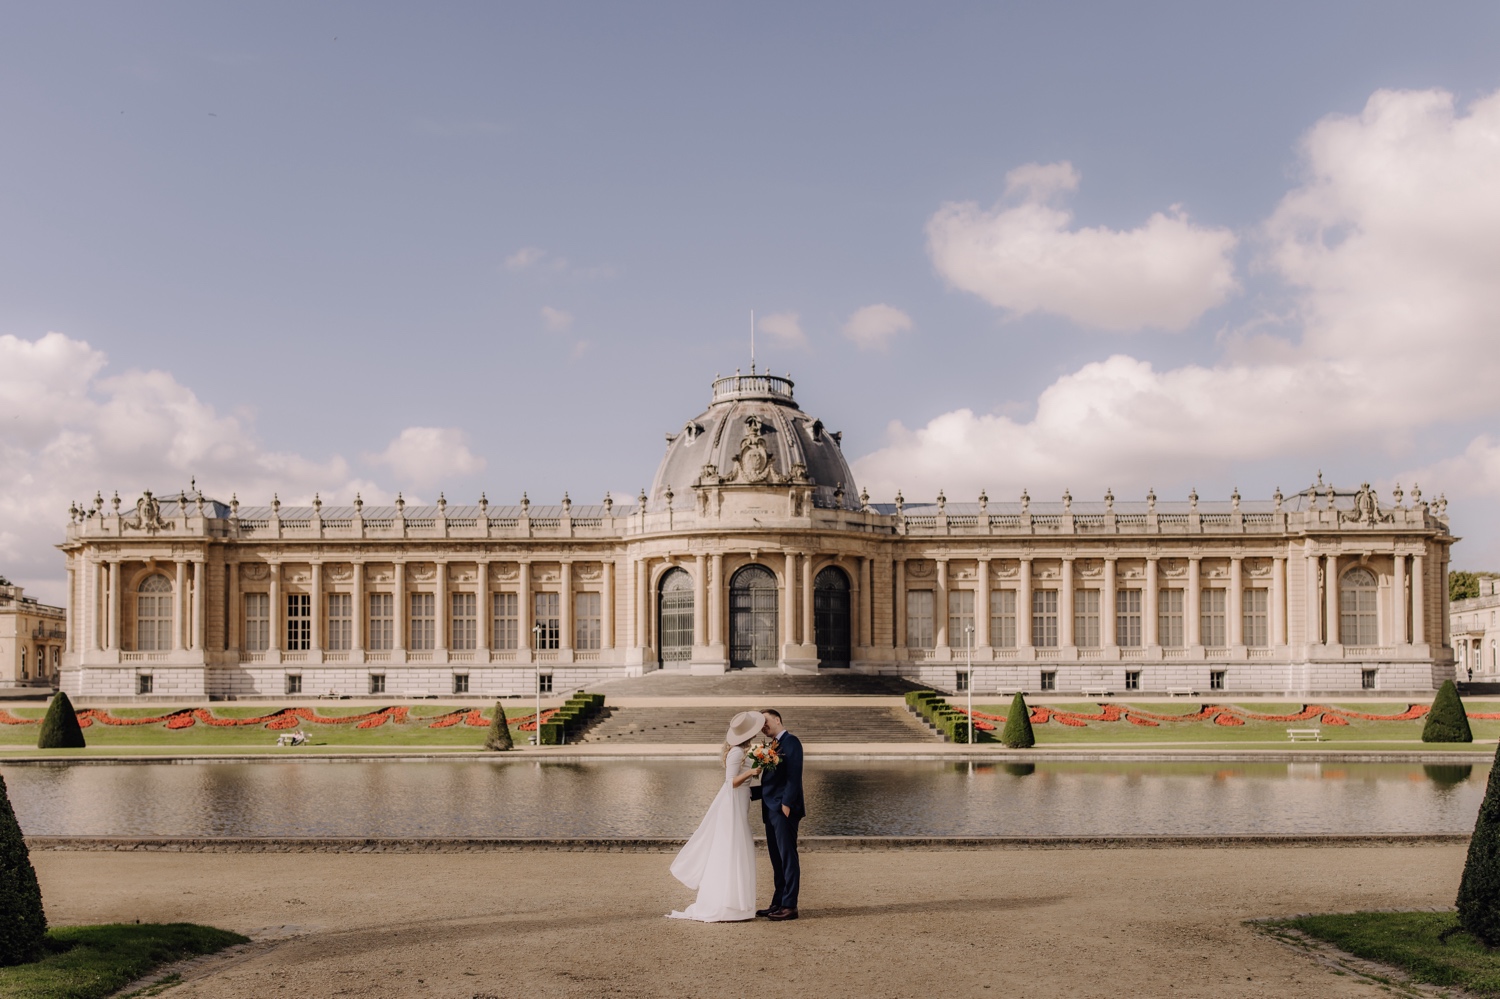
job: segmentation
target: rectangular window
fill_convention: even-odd
[[[934,593],[930,590],[912,590],[907,592],[907,644],[908,648],[932,649],[935,645],[933,611]]]
[[[372,673],[368,675],[369,687],[369,693],[373,695],[386,693],[386,676],[382,673]]]
[[[967,692],[970,687],[970,673],[966,670],[957,670],[955,676],[955,690],[960,693]]]
[[[1100,619],[1100,591],[1096,589],[1081,589],[1074,592],[1074,638],[1078,648],[1098,648],[1101,644]]]
[[[1264,588],[1249,588],[1242,592],[1243,612],[1242,616],[1243,644],[1249,647],[1268,647],[1270,643],[1268,620],[1268,590]]]
[[[970,590],[949,590],[948,595],[948,641],[951,648],[958,649],[968,649],[973,639],[972,630],[974,626],[974,592]]]
[[[149,695],[153,693],[154,685],[154,677],[150,674],[137,674],[137,695]]]
[[[254,652],[264,651],[269,648],[270,628],[270,608],[269,593],[246,593],[244,599],[246,629],[245,634],[245,649]]]
[[[1184,617],[1185,591],[1179,588],[1160,589],[1158,596],[1158,639],[1161,646],[1167,648],[1181,648],[1185,646],[1185,632]]]
[[[412,650],[430,650],[436,647],[436,624],[435,593],[411,593],[410,598],[410,627],[406,647]]]
[[[452,692],[455,694],[468,694],[470,691],[470,678],[468,673],[455,673],[453,676],[453,688]]]
[[[368,648],[373,651],[385,651],[393,648],[394,634],[394,593],[370,593],[369,598],[369,625]]]
[[[1125,672],[1125,689],[1128,691],[1139,691],[1141,688],[1141,671],[1135,670]]]
[[[1210,689],[1214,691],[1221,691],[1225,690],[1225,685],[1226,671],[1222,670],[1214,670],[1210,672]]]
[[[1201,633],[1201,642],[1204,646],[1219,648],[1227,646],[1226,590],[1219,588],[1204,588],[1201,592],[1200,621]]]
[[[995,590],[990,593],[990,637],[992,646],[1000,648],[1016,648],[1016,590]]]
[[[519,599],[517,593],[493,593],[492,598],[492,615],[491,648],[499,650],[511,650],[519,648]]]
[[[302,684],[302,674],[286,674],[284,688],[284,693],[288,695],[300,695],[303,689]]]
[[[594,592],[584,592],[575,594],[575,633],[574,648],[580,650],[597,650],[601,648],[601,594]]]
[[[534,598],[535,621],[537,628],[533,637],[536,649],[551,650],[560,648],[560,593],[535,593]]]
[[[305,651],[311,647],[312,606],[310,594],[287,594],[286,644],[285,648],[289,651]]]
[[[352,649],[353,623],[353,609],[352,594],[344,593],[331,593],[327,597],[328,627],[326,646],[329,650],[344,651]]]
[[[1361,671],[1361,685],[1362,689],[1371,690],[1376,689],[1376,682],[1377,670],[1373,669],[1366,669]]]
[[[1138,589],[1121,589],[1116,592],[1116,642],[1120,647],[1133,648],[1141,647],[1143,643],[1142,622],[1142,591]]]
[[[471,650],[477,647],[477,595],[473,593],[453,593],[450,598],[451,608],[451,626],[449,647],[458,650]]]
[[[1040,689],[1044,691],[1056,691],[1056,671],[1043,671],[1040,675]]]
[[[1038,589],[1032,593],[1032,639],[1034,647],[1058,647],[1058,591]]]
[[[538,675],[538,685],[540,693],[549,694],[553,692],[553,676],[549,673],[543,673]]]

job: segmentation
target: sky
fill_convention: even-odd
[[[668,433],[706,408],[713,376],[749,366],[752,309],[758,364],[794,377],[799,405],[843,434],[844,452],[873,500],[989,497],[1078,498],[1292,493],[1316,479],[1448,497],[1457,568],[1500,568],[1500,6],[1487,4],[862,3],[839,4],[145,3],[4,4],[0,78],[0,572],[46,601],[63,599],[62,539],[71,502],[188,488],[247,503],[448,498],[452,502],[627,498],[649,485]]]

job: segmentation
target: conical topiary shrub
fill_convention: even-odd
[[[57,748],[85,748],[85,739],[74,709],[66,693],[59,691],[52,700],[41,725],[37,744],[38,748],[46,749]]]
[[[1473,832],[1456,902],[1460,925],[1466,931],[1489,947],[1500,945],[1500,750],[1497,751],[1496,759],[1491,769],[1485,796],[1482,802]]]
[[[498,700],[494,709],[494,715],[484,743],[484,748],[488,750],[505,751],[513,749],[513,742],[504,708]]]
[[[1473,738],[1464,706],[1452,680],[1446,680],[1437,693],[1427,716],[1422,735],[1422,742],[1472,742]]]
[[[0,776],[0,966],[8,966],[36,960],[41,957],[46,922],[39,885],[20,829],[9,800],[4,780]]]
[[[1014,697],[1008,712],[1006,723],[1002,732],[1000,741],[1008,748],[1031,748],[1036,744],[1029,716],[1029,710],[1022,693],[1018,692]]]

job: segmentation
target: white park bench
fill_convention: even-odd
[[[1198,696],[1196,689],[1189,687],[1168,687],[1167,690],[1169,697],[1184,696]]]
[[[1304,740],[1321,741],[1321,728],[1288,728],[1286,731],[1289,740],[1294,742]]]
[[[1080,690],[1080,694],[1086,697],[1093,696],[1104,697],[1113,696],[1113,691],[1101,686],[1099,687],[1085,687]]]

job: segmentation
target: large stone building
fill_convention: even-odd
[[[567,687],[660,669],[713,673],[746,666],[898,673],[951,691],[973,683],[977,691],[1241,692],[1427,691],[1452,673],[1445,578],[1451,542],[1444,506],[1401,495],[1383,505],[1368,486],[1345,491],[1320,483],[1296,495],[1259,500],[1116,501],[1108,492],[1100,502],[988,502],[869,502],[843,458],[841,436],[797,408],[791,379],[753,373],[716,379],[709,408],[671,434],[651,491],[631,503],[515,505],[362,506],[242,506],[192,494],[76,509],[65,541],[71,617],[63,687],[85,695],[276,696],[319,693],[493,696]]]
[[[1456,658],[1456,665],[1461,678],[1490,683],[1500,682],[1500,591],[1500,579],[1482,576],[1479,580],[1479,593],[1477,597],[1454,601],[1451,606],[1451,631]]]
[[[24,590],[0,576],[0,682],[12,684],[47,685],[56,680],[60,668],[65,641],[65,608],[47,605],[24,595]]]

